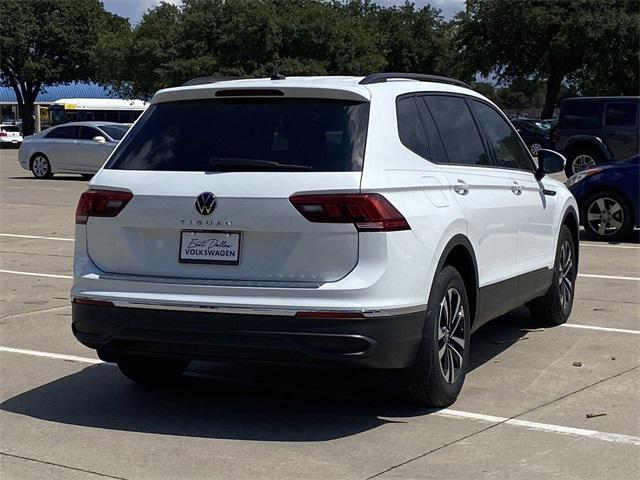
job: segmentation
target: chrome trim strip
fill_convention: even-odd
[[[220,313],[262,315],[293,316],[299,312],[323,312],[334,311],[337,313],[361,313],[367,318],[384,317],[415,313],[426,311],[426,304],[413,306],[388,309],[331,309],[296,307],[289,308],[277,307],[259,307],[216,305],[203,305],[172,303],[164,303],[144,301],[126,300],[113,299],[104,297],[100,298],[90,298],[77,296],[73,298],[80,298],[88,300],[92,300],[107,301],[113,303],[115,307],[178,311]]]
[[[102,279],[124,281],[130,281],[167,284],[205,286],[236,287],[273,288],[308,288],[317,289],[324,283],[319,282],[301,281],[295,282],[289,281],[267,280],[215,280],[196,278],[166,277],[149,276],[130,274],[118,274],[101,272],[98,276]]]

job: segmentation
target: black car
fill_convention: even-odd
[[[529,149],[533,156],[537,156],[538,152],[541,148],[550,148],[550,144],[549,131],[539,126],[539,122],[533,120],[519,119],[513,119],[512,123]]]
[[[640,97],[585,97],[567,98],[561,103],[559,120],[551,135],[552,148],[568,157],[565,172],[568,177],[585,169],[592,168],[601,163],[627,158],[638,154],[640,150],[638,129],[639,123]]]

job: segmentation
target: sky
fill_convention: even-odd
[[[145,12],[159,4],[161,0],[102,0],[105,6],[106,10],[124,17],[129,18],[130,22],[134,25],[138,23]],[[455,13],[464,8],[464,0],[412,0],[418,8],[430,3],[434,7],[439,8],[446,19],[450,19]],[[405,0],[378,0],[375,2],[384,5],[403,4]],[[182,0],[164,0],[168,3],[180,4]]]

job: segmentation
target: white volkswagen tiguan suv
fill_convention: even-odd
[[[364,77],[309,77],[218,81],[158,91],[144,113],[91,182],[77,206],[73,289],[73,332],[81,343],[97,350],[101,359],[117,362],[124,375],[139,382],[160,382],[182,374],[190,360],[262,361],[392,370],[411,398],[423,405],[446,406],[456,401],[469,365],[470,334],[491,319],[525,303],[538,321],[555,325],[566,321],[571,312],[578,261],[578,207],[563,184],[544,175],[563,170],[564,158],[553,151],[540,151],[537,165],[511,124],[494,104],[459,81],[435,76],[408,74],[375,74]]]

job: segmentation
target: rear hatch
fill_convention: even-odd
[[[87,244],[90,257],[101,270],[120,274],[235,281],[322,282],[336,281],[349,273],[358,262],[358,232],[352,223],[334,224],[308,222],[288,200],[292,194],[314,192],[359,192],[368,119],[369,104],[361,99],[266,97],[263,89],[258,97],[244,96],[163,102],[152,105],[127,136],[92,184],[92,189],[112,189],[130,191],[133,197],[116,217],[90,217],[87,222]]]
[[[11,140],[19,140],[21,137],[20,129],[16,126],[6,126],[2,125],[4,126],[0,126],[0,136],[3,136]]]

